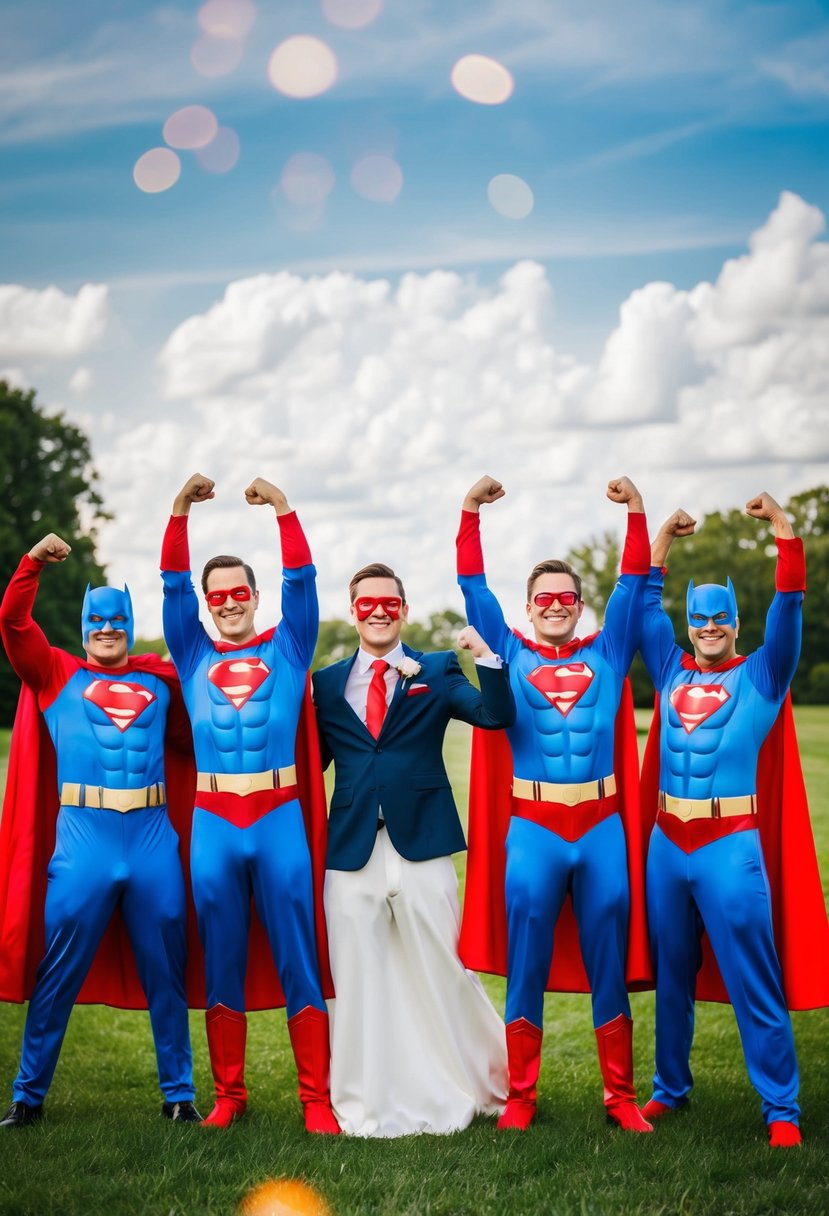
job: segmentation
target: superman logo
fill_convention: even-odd
[[[529,682],[565,717],[581,698],[593,679],[595,673],[584,663],[579,662],[557,666],[543,665],[537,667],[526,676]]]
[[[139,684],[95,678],[84,690],[84,698],[103,711],[114,725],[122,732],[126,731],[147,707],[157,699],[150,690]]]
[[[270,669],[259,657],[244,657],[233,659],[226,659],[214,664],[208,671],[208,678],[215,687],[219,689],[236,709],[241,709],[267,678],[270,674]]]
[[[731,696],[722,685],[681,685],[674,689],[670,696],[670,701],[678,716],[685,731],[690,734],[694,729],[717,711]]]

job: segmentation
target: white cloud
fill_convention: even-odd
[[[84,284],[74,297],[52,286],[39,291],[14,284],[0,285],[0,357],[20,358],[35,357],[51,359],[73,356],[89,349],[102,335],[107,324],[108,290],[104,285]]]
[[[793,195],[784,195],[743,256],[725,262],[716,280],[682,292],[669,283],[646,283],[626,300],[595,368],[557,348],[553,288],[543,268],[529,261],[514,265],[492,288],[448,270],[404,275],[398,286],[341,272],[308,278],[286,272],[234,282],[208,312],[190,317],[171,334],[159,358],[168,402],[161,425],[122,423],[105,443],[104,492],[116,520],[103,534],[114,577],[127,577],[148,619],[158,623],[160,598],[155,571],[161,535],[174,492],[196,468],[217,480],[217,498],[192,512],[193,569],[215,551],[238,552],[252,560],[264,584],[263,622],[278,615],[278,549],[270,511],[246,507],[241,490],[259,473],[281,484],[300,513],[317,559],[324,615],[342,614],[347,578],[368,559],[388,560],[406,578],[415,616],[461,601],[454,587],[453,538],[463,492],[483,471],[502,478],[509,496],[486,514],[485,533],[494,586],[519,620],[523,574],[539,556],[560,555],[597,532],[623,529],[623,514],[603,497],[608,479],[626,472],[641,486],[654,524],[681,503],[696,514],[741,504],[764,487],[784,502],[792,493],[829,480],[829,254],[820,213]]]

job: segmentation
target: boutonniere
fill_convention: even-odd
[[[409,680],[418,675],[421,671],[421,665],[407,654],[395,668],[403,682]]]

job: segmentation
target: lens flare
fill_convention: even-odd
[[[463,57],[456,62],[451,73],[451,82],[457,92],[470,101],[485,105],[498,105],[509,99],[514,89],[514,80],[509,70],[496,60],[477,54],[472,54]]]
[[[197,18],[200,27],[208,34],[218,38],[243,39],[248,33],[256,19],[256,7],[252,0],[208,0],[199,10]]]
[[[327,160],[318,154],[307,152],[299,152],[290,157],[283,168],[280,178],[280,187],[287,200],[295,206],[315,207],[321,204],[333,188],[335,177],[333,169]]]
[[[268,66],[268,77],[274,88],[288,96],[296,98],[308,98],[320,95],[333,85],[338,76],[338,65],[336,57],[327,44],[312,36],[298,35],[289,38],[280,43],[271,54]]]
[[[488,185],[487,192],[490,203],[497,212],[507,218],[514,219],[525,219],[534,208],[534,194],[525,180],[517,176],[509,174],[499,174],[492,178]]]
[[[210,78],[214,78],[229,74],[240,64],[244,51],[244,42],[239,38],[221,37],[205,34],[196,41],[191,49],[190,58],[192,66],[200,75]]]
[[[164,124],[163,136],[167,144],[172,148],[192,150],[204,147],[214,138],[218,129],[218,120],[211,110],[201,105],[191,105],[174,112]]]
[[[238,135],[232,128],[220,126],[213,140],[203,148],[196,150],[195,155],[202,168],[209,172],[219,174],[228,172],[234,168],[239,158],[240,148],[240,143]]]
[[[396,200],[403,186],[403,173],[398,163],[391,157],[379,154],[369,154],[358,160],[352,169],[350,177],[351,184],[356,193],[371,201],[391,204]]]
[[[133,171],[133,178],[139,189],[148,193],[160,193],[172,187],[180,176],[181,166],[178,155],[168,148],[156,147],[143,154],[135,163]]]
[[[322,7],[325,17],[333,24],[346,29],[354,29],[363,28],[376,19],[382,9],[382,0],[322,0]]]

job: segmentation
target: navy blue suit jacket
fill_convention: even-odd
[[[506,665],[500,670],[478,666],[481,693],[464,676],[453,651],[426,653],[403,649],[422,666],[415,677],[398,681],[379,736],[376,740],[346,700],[343,692],[356,655],[313,673],[313,686],[324,766],[333,758],[336,770],[335,787],[329,807],[327,869],[358,870],[367,863],[375,843],[380,805],[392,845],[409,861],[424,861],[465,849],[466,843],[441,753],[444,736],[450,718],[458,718],[483,728],[496,729],[511,725],[516,714]]]

